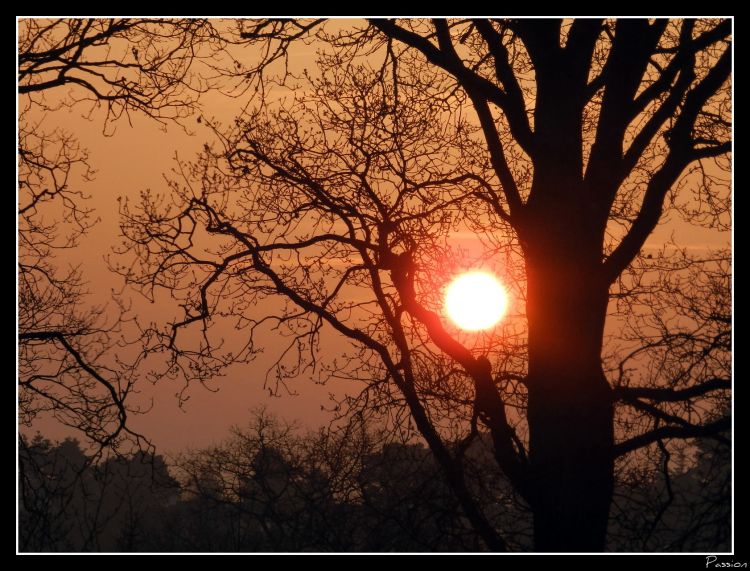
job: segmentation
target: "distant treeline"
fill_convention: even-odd
[[[19,551],[209,552],[392,551],[405,552],[444,551],[451,552],[485,550],[448,489],[430,453],[422,444],[390,442],[382,435],[355,428],[302,435],[277,420],[260,414],[248,428],[238,429],[220,446],[184,453],[167,463],[162,456],[145,453],[95,460],[86,455],[75,439],[54,443],[40,436],[21,440],[19,506]],[[619,465],[620,479],[611,516],[609,550],[614,551],[722,551],[730,549],[730,464],[727,449],[694,447],[694,456],[665,481],[663,474],[647,472],[637,465]],[[518,551],[530,550],[532,535],[531,513],[505,481],[484,438],[480,437],[463,453],[472,492],[478,496],[489,519]]]

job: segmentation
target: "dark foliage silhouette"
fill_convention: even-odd
[[[19,532],[19,551],[148,551],[156,546],[150,542],[154,532],[160,529],[168,507],[177,502],[179,495],[177,483],[169,474],[161,457],[139,452],[127,457],[119,456],[97,462],[95,458],[87,457],[81,449],[78,441],[69,439],[55,445],[37,435],[30,443],[23,439],[20,459],[22,475]]]
[[[467,552],[485,549],[441,474],[433,455],[423,445],[394,442],[385,432],[324,430],[306,435],[262,412],[245,428],[236,430],[220,445],[183,454],[166,469],[162,459],[139,454],[92,466],[74,440],[53,445],[38,436],[24,451],[24,461],[30,462],[28,491],[21,506],[21,543],[23,551],[182,551],[186,552],[329,551]],[[692,551],[729,549],[728,462],[704,447],[693,460],[671,468],[666,486],[661,471],[643,470],[616,489],[616,514],[610,536],[612,549],[620,551]],[[532,515],[497,471],[489,438],[477,438],[467,452],[467,482],[476,498],[485,505],[502,507],[488,511],[489,520],[505,533],[515,549],[531,549],[533,536]]]

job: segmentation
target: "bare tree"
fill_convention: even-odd
[[[104,134],[112,134],[119,118],[129,120],[132,113],[142,114],[164,125],[182,121],[196,112],[198,97],[212,85],[212,74],[196,74],[195,63],[208,57],[212,62],[225,45],[209,22],[200,20],[95,19],[24,19],[19,21],[18,71],[19,117],[19,262],[18,269],[20,422],[29,426],[38,415],[50,413],[63,424],[79,430],[100,447],[116,444],[126,435],[141,440],[127,428],[127,400],[136,379],[139,358],[126,360],[114,351],[122,340],[121,330],[127,309],[115,299],[107,308],[91,306],[82,269],[65,262],[65,251],[76,247],[85,233],[98,221],[83,189],[94,177],[94,169],[74,133],[46,126],[45,117],[61,109],[79,109],[86,118],[102,119]]]
[[[364,425],[349,425],[338,430],[324,429],[307,434],[260,411],[246,427],[233,429],[231,436],[219,445],[182,454],[175,462],[175,470],[184,485],[183,503],[172,540],[198,550],[268,551],[476,551],[479,539],[461,513],[456,500],[447,487],[433,456],[421,443],[406,443],[394,441],[392,432],[370,430]],[[481,485],[494,459],[475,445],[469,455],[478,468],[477,474],[467,476],[477,487],[476,494],[488,500],[496,498],[498,487]],[[517,512],[512,530],[521,533],[524,520]],[[164,535],[169,535],[172,526],[168,525]]]
[[[161,457],[141,452],[128,456],[113,456],[102,462],[85,454],[77,440],[70,439],[54,444],[38,435],[32,441],[22,438],[23,446],[20,453],[23,501],[20,506],[19,539],[19,550],[27,552],[146,550],[153,545],[149,536],[161,530],[163,517],[169,506],[177,502],[179,490],[176,481],[171,478]]]
[[[374,20],[337,31],[309,22],[249,22],[242,37],[276,60],[303,36],[321,42],[317,71],[296,76],[288,68],[281,83],[298,89],[285,98],[268,98],[242,116],[194,164],[180,164],[166,196],[144,196],[138,205],[123,204],[123,231],[138,262],[122,273],[148,296],[165,287],[185,306],[185,316],[148,334],[171,356],[170,372],[202,381],[229,363],[248,362],[255,355],[254,333],[270,323],[288,335],[290,345],[273,370],[278,383],[300,375],[362,382],[362,392],[340,404],[345,413],[380,415],[403,432],[418,431],[431,449],[467,518],[490,549],[505,550],[510,544],[474,498],[466,482],[462,451],[481,426],[490,433],[498,465],[533,512],[536,551],[598,551],[605,548],[617,457],[674,439],[714,437],[725,441],[730,419],[722,414],[730,386],[727,360],[729,313],[708,314],[724,328],[715,344],[694,328],[692,346],[678,344],[684,323],[676,297],[661,299],[665,330],[649,354],[671,361],[637,384],[637,376],[606,376],[601,355],[610,300],[644,303],[644,290],[628,282],[628,268],[639,267],[645,242],[669,210],[717,230],[728,225],[729,193],[724,172],[730,147],[730,20]],[[472,232],[485,241],[491,259],[503,261],[520,313],[491,334],[470,339],[444,324],[439,315],[440,292],[453,270],[471,264],[449,247],[456,230]],[[726,298],[724,289],[707,288],[706,308],[691,307],[693,320]],[[614,413],[623,406],[650,422],[616,426]],[[336,359],[321,359],[333,334],[350,342]],[[687,289],[666,277],[651,290],[680,297]],[[674,362],[683,350],[704,360],[694,367]],[[711,265],[693,263],[699,276],[710,276]],[[682,270],[671,262],[660,269],[665,277]],[[229,326],[237,330],[222,347]],[[648,347],[630,354],[648,357]]]

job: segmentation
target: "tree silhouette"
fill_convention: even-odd
[[[18,318],[20,423],[30,427],[38,417],[51,414],[58,422],[77,430],[98,447],[115,446],[128,438],[140,445],[144,437],[129,430],[128,415],[138,411],[127,403],[148,351],[117,351],[125,345],[124,324],[134,325],[127,306],[116,295],[108,306],[94,306],[91,302],[83,269],[65,262],[65,251],[76,248],[98,219],[83,185],[94,181],[96,171],[75,133],[54,125],[54,114],[63,110],[80,112],[82,119],[101,121],[103,135],[113,136],[118,123],[130,122],[134,115],[144,116],[163,127],[178,125],[187,131],[186,119],[195,120],[201,95],[218,87],[235,97],[249,88],[236,79],[258,72],[283,55],[283,51],[265,54],[257,66],[236,61],[228,48],[246,41],[229,33],[231,26],[225,23],[223,32],[207,19],[116,18],[108,19],[75,18],[47,19],[24,18],[18,21],[18,93],[19,97],[18,204]],[[287,39],[291,40],[307,29],[303,27]]]
[[[183,498],[163,527],[159,543],[168,550],[229,551],[470,551],[480,549],[479,539],[461,513],[456,500],[445,483],[431,453],[423,445],[394,442],[391,433],[350,426],[337,430],[323,429],[313,433],[303,433],[262,411],[246,427],[233,429],[232,435],[218,445],[181,454],[172,468],[183,484]],[[498,486],[481,486],[494,461],[490,454],[482,454],[477,440],[468,455],[476,471],[468,476],[481,498],[497,498]],[[523,533],[523,525],[516,520],[514,530]]]
[[[58,262],[60,254],[79,245],[82,236],[97,222],[96,213],[88,205],[83,183],[92,181],[96,172],[89,163],[88,152],[77,141],[76,134],[58,127],[47,127],[50,114],[63,109],[78,110],[87,118],[102,119],[104,134],[113,134],[116,121],[138,113],[163,124],[179,122],[195,112],[199,95],[210,87],[210,81],[191,69],[203,58],[211,59],[226,46],[206,20],[123,19],[23,19],[19,21],[18,72],[19,116],[19,210],[18,319],[20,409],[21,423],[29,425],[40,415],[51,414],[61,423],[76,429],[101,448],[118,443],[127,436],[140,442],[142,436],[132,433],[125,422],[130,411],[126,401],[133,388],[140,358],[126,360],[112,351],[122,342],[121,329],[127,309],[119,304],[105,308],[91,305],[82,268]]]
[[[728,282],[716,279],[703,306],[664,304],[659,342],[649,347],[649,324],[642,322],[630,342],[647,341],[630,355],[651,358],[661,350],[673,364],[643,376],[609,362],[605,374],[602,351],[610,301],[633,320],[649,295],[683,295],[679,283],[693,267],[696,284],[727,269],[714,256],[681,264],[679,253],[641,254],[649,236],[670,210],[689,222],[719,229],[728,225],[727,156],[730,150],[731,21],[725,20],[374,20],[330,32],[320,23],[248,22],[243,39],[277,58],[303,37],[320,43],[317,72],[287,73],[275,83],[289,86],[289,97],[264,98],[227,128],[215,127],[221,144],[207,147],[196,163],[181,163],[165,197],[145,194],[136,206],[124,203],[122,228],[137,262],[122,274],[148,296],[165,287],[185,306],[185,314],[156,334],[187,378],[202,380],[228,363],[247,362],[255,355],[254,332],[271,322],[292,340],[273,370],[279,383],[300,375],[350,379],[363,385],[362,393],[341,403],[341,413],[379,415],[395,429],[418,431],[432,451],[464,513],[489,548],[503,551],[509,544],[467,487],[461,452],[478,431],[478,421],[490,433],[498,465],[534,514],[534,549],[541,551],[598,551],[605,548],[617,457],[675,439],[714,436],[724,441],[730,418],[721,415],[730,387],[727,355],[731,314],[710,314],[710,304],[726,309]],[[450,245],[452,231],[471,232],[486,242],[485,265],[501,258],[520,313],[490,335],[471,338],[442,323],[438,295],[453,271],[482,261],[462,258]],[[350,342],[337,359],[322,362],[334,334]],[[622,407],[650,421],[632,424],[614,416]],[[700,322],[685,323],[696,316],[720,327],[715,340]],[[681,367],[674,359],[686,350],[700,366]],[[221,346],[229,326],[237,328],[232,349]],[[266,67],[256,80],[273,84]]]
[[[147,551],[156,545],[154,541],[163,526],[162,521],[168,508],[177,503],[179,489],[176,482],[169,474],[163,458],[140,452],[127,456],[115,456],[97,463],[97,458],[84,454],[78,441],[70,439],[54,444],[38,435],[31,442],[24,439],[20,457],[22,468],[19,537],[20,551]]]
[[[182,552],[329,551],[465,552],[482,550],[481,540],[464,517],[431,452],[421,444],[395,441],[394,433],[360,425],[305,433],[261,411],[244,428],[235,428],[229,437],[212,447],[184,452],[167,466],[163,458],[141,453],[93,462],[73,439],[54,444],[38,436],[22,449],[21,461],[25,463],[19,535],[21,551],[178,551]],[[730,532],[728,448],[704,441],[695,452],[695,462],[686,459],[690,447],[681,447],[653,462],[631,462],[631,469],[618,477],[609,542],[611,549],[625,551],[700,551],[729,549]],[[531,514],[498,472],[489,435],[483,433],[465,451],[465,476],[473,495],[514,550],[531,547]],[[660,457],[664,449],[647,450]]]
[[[614,488],[646,474],[663,474],[667,499],[642,526],[644,549],[662,545],[661,528],[689,520],[682,539],[668,539],[668,548],[726,540],[721,515],[713,532],[702,532],[713,511],[674,508],[674,458],[698,449],[698,473],[718,473],[726,463],[731,357],[730,254],[722,249],[701,255],[679,248],[643,250],[656,227],[670,218],[719,231],[729,228],[731,22],[727,20],[377,20],[332,27],[324,21],[262,20],[213,25],[203,20],[20,20],[19,25],[19,374],[21,423],[49,412],[102,447],[118,444],[129,432],[127,400],[146,354],[167,353],[166,375],[204,382],[231,364],[250,362],[260,349],[257,333],[273,325],[290,343],[270,372],[278,387],[298,376],[352,381],[336,411],[354,423],[371,418],[407,441],[415,431],[424,439],[468,521],[491,550],[521,547],[503,513],[504,491],[488,502],[478,491],[469,451],[487,432],[498,466],[534,517],[534,550],[604,550]],[[123,229],[133,261],[116,269],[148,296],[165,287],[186,311],[165,328],[145,328],[139,356],[126,364],[116,353],[119,318],[87,305],[83,272],[56,264],[56,252],[74,246],[96,220],[73,181],[94,176],[86,154],[71,133],[43,128],[40,113],[61,108],[104,109],[104,132],[134,111],[162,122],[180,122],[194,112],[200,93],[223,84],[251,96],[249,108],[227,128],[208,120],[218,138],[195,163],[179,163],[166,196],[143,193],[140,205],[122,204]],[[513,291],[514,314],[488,334],[469,336],[440,319],[440,292],[454,272],[479,265],[494,267]],[[274,497],[292,468],[271,452],[262,491]],[[298,70],[291,65],[297,44],[320,46],[316,71]],[[482,255],[468,254],[453,246],[456,233],[470,233],[484,245]],[[726,476],[721,474],[714,498],[726,499]],[[225,49],[248,47],[239,60]],[[687,439],[713,437],[716,446]],[[129,531],[122,541],[142,541]],[[191,72],[198,61],[207,74]]]
[[[76,441],[68,440],[55,446],[38,434],[30,441],[22,437],[19,458],[20,469],[19,496],[19,549],[23,551],[49,551],[75,549],[71,536],[75,527],[75,519],[71,513],[71,505],[84,494],[82,492],[86,485],[80,477],[88,462],[86,456],[80,449]]]

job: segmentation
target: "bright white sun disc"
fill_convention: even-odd
[[[445,304],[446,312],[450,318],[459,328],[470,331],[476,331],[490,328],[498,322],[504,315],[508,304],[508,296],[504,287],[493,274],[484,272],[474,271],[459,275],[446,289]]]

